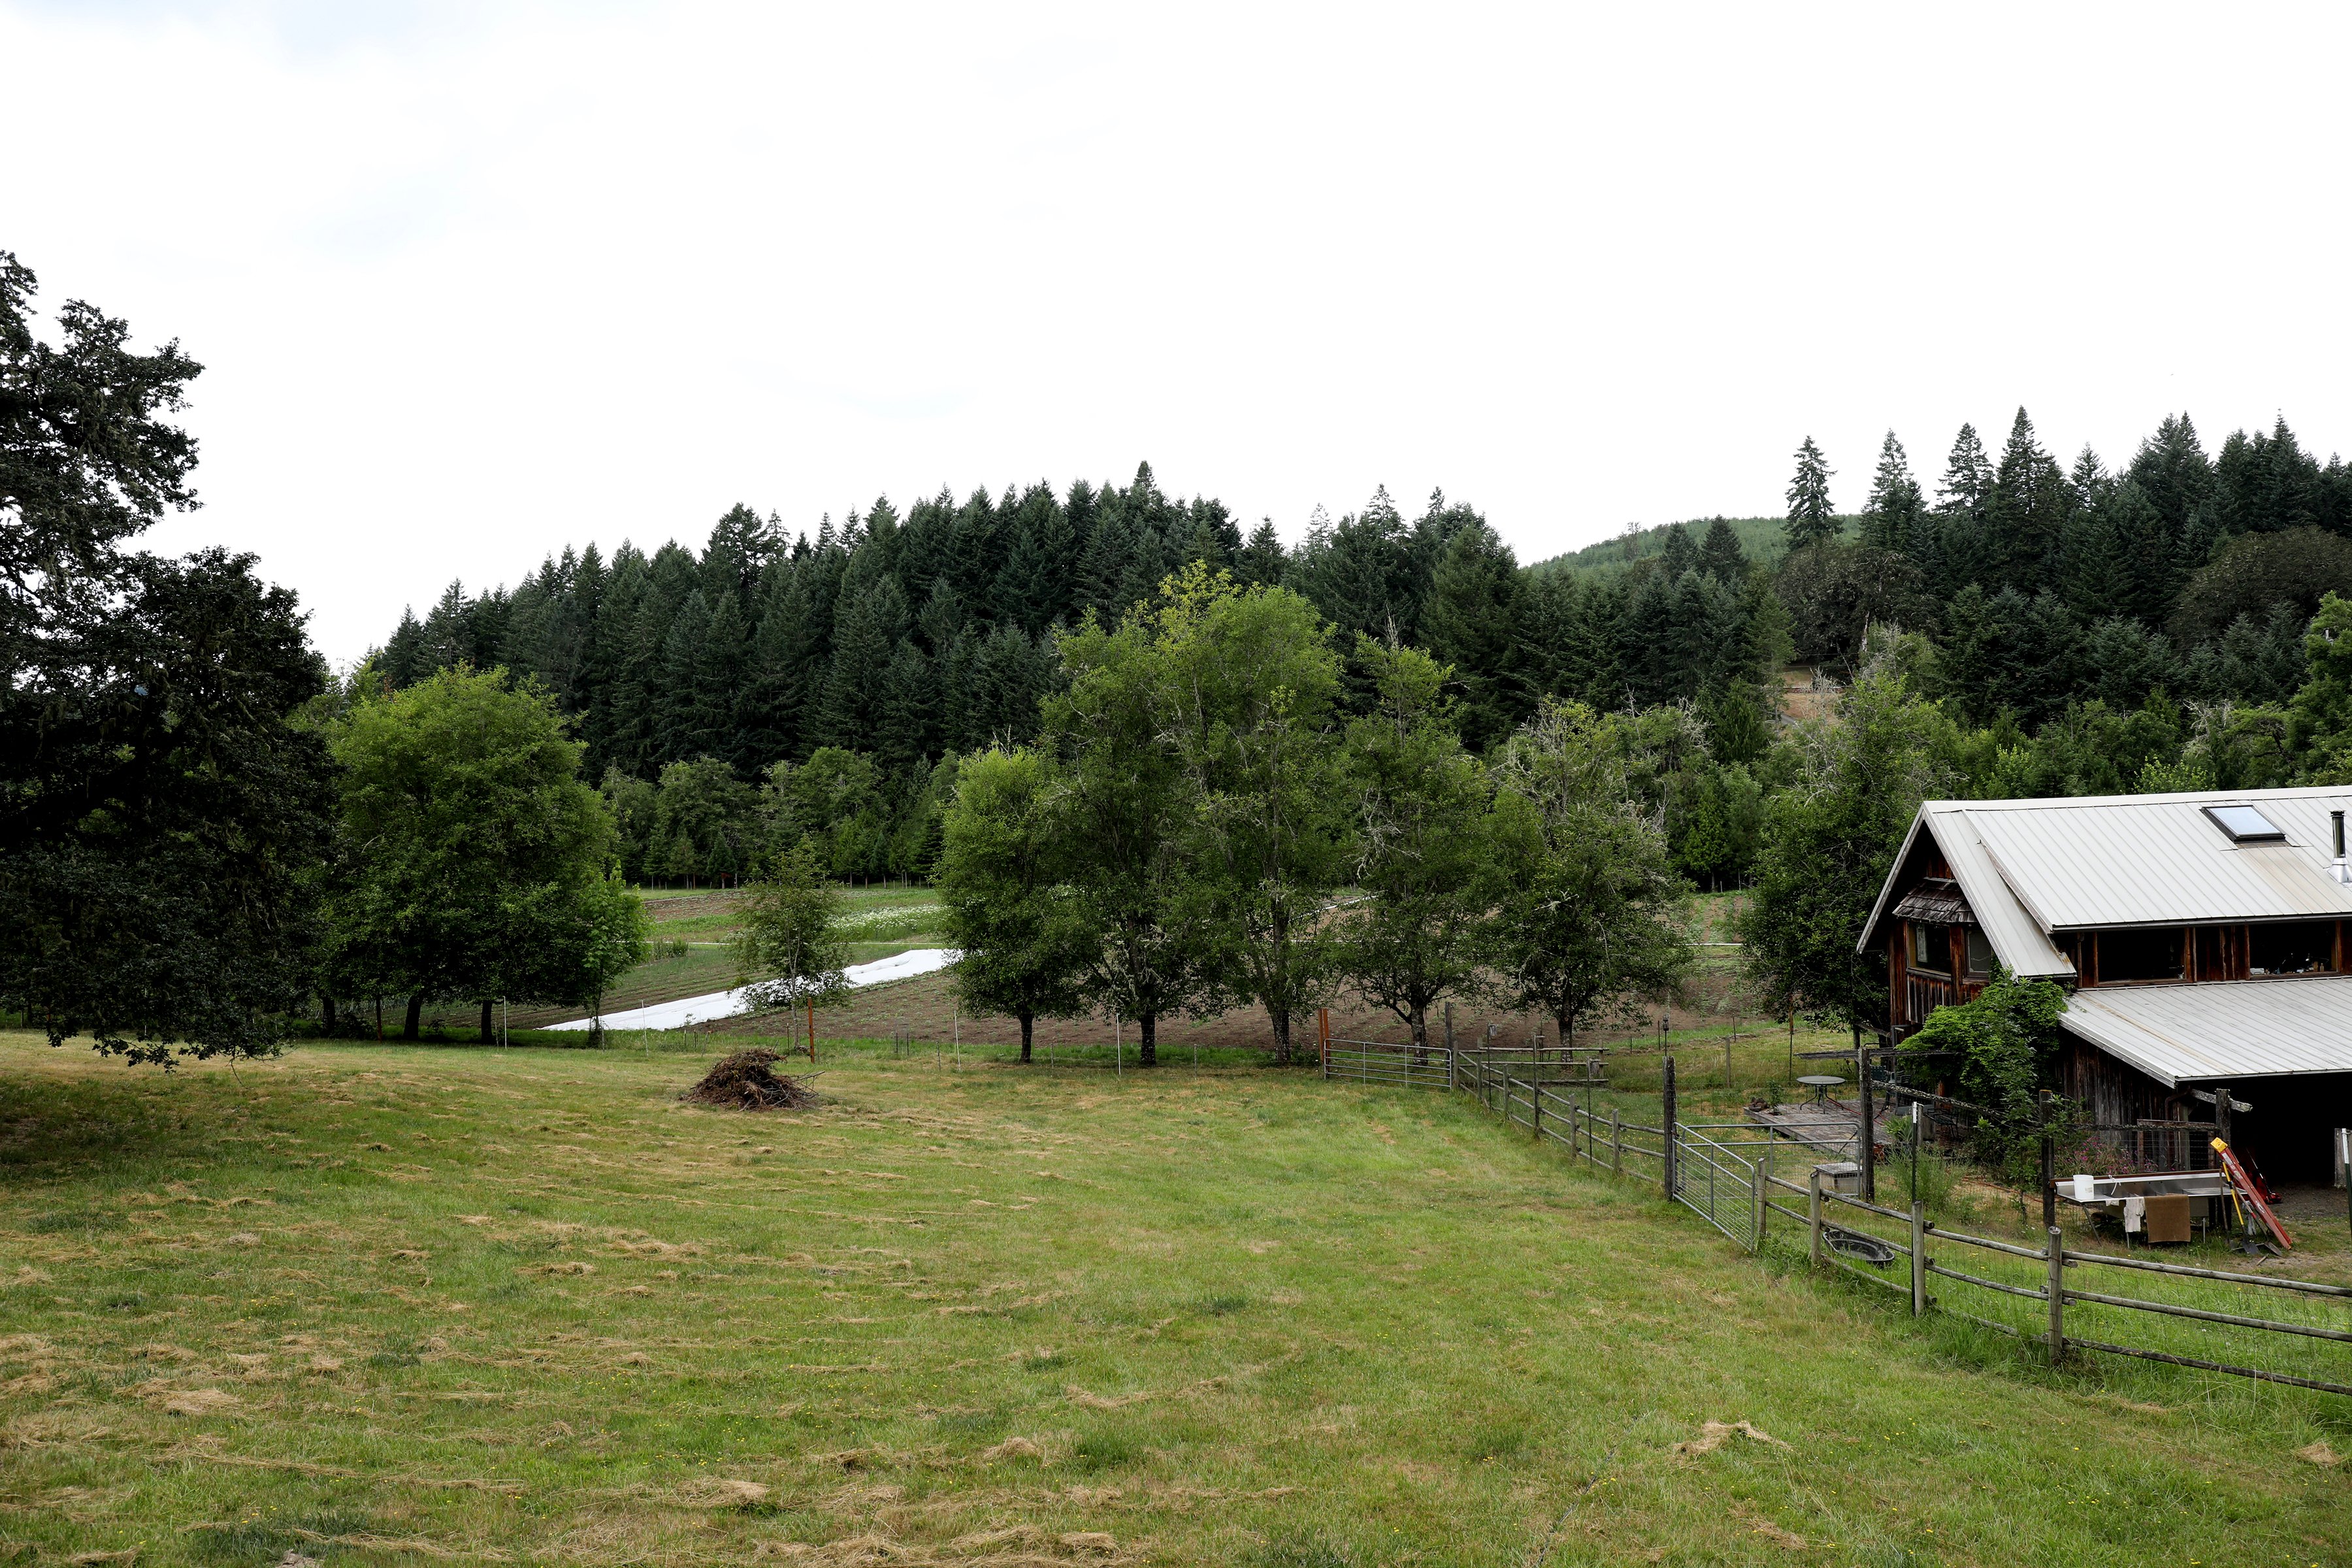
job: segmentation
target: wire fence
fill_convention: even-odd
[[[2042,1348],[2053,1364],[2085,1353],[2155,1363],[2352,1396],[2352,1287],[2234,1269],[2210,1269],[2066,1245],[2062,1229],[2051,1226],[2036,1247],[1976,1234],[1933,1217],[1916,1196],[1906,1211],[1839,1190],[1840,1167],[1805,1140],[1788,1138],[1755,1122],[1690,1123],[1675,1115],[1671,1068],[1659,1126],[1629,1121],[1607,1094],[1607,1056],[1524,1047],[1425,1047],[1361,1040],[1324,1040],[1324,1076],[1333,1080],[1465,1092],[1500,1118],[1596,1170],[1653,1183],[1746,1251],[1798,1250],[1811,1268],[1860,1280],[1906,1304],[1915,1319],[1940,1313]],[[1966,1110],[1915,1092],[1903,1113],[1915,1149],[1965,1142]],[[2193,1124],[2094,1128],[2084,1145],[2128,1150],[2133,1160],[2176,1160],[2186,1151],[2147,1135],[2188,1136]]]

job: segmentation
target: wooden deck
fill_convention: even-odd
[[[1777,1105],[1763,1110],[1749,1110],[1748,1121],[1819,1152],[1823,1159],[1855,1160],[1860,1138],[1860,1108],[1833,1099],[1820,1106],[1810,1102]]]

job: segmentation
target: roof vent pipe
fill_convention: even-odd
[[[2341,884],[2352,884],[2352,867],[2347,867],[2345,810],[2331,810],[2335,858],[2330,869],[2332,877]]]

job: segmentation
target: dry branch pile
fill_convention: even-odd
[[[812,1107],[820,1103],[818,1095],[803,1082],[773,1071],[771,1064],[781,1058],[777,1051],[757,1047],[731,1055],[716,1063],[703,1079],[681,1097],[689,1102],[742,1110],[794,1109]]]

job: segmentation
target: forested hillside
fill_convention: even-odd
[[[1685,872],[1712,883],[1744,876],[1769,768],[1773,687],[1790,658],[1845,678],[1871,649],[1972,735],[1973,786],[1985,793],[2068,793],[2198,780],[2254,784],[2294,773],[2282,705],[2306,679],[2304,632],[2324,591],[2352,591],[2352,471],[2306,454],[2287,426],[2231,436],[2210,457],[2187,416],[2168,418],[2117,470],[2086,449],[2068,468],[2047,453],[2022,409],[1997,451],[1964,426],[1931,495],[1890,431],[1859,516],[1831,510],[1828,460],[1806,441],[1775,541],[1752,520],[1676,524],[1525,570],[1478,510],[1436,493],[1411,518],[1382,491],[1335,522],[1318,510],[1304,540],[1286,548],[1265,520],[1246,529],[1221,500],[1168,497],[1146,464],[1127,485],[1025,486],[871,507],[798,533],[740,505],[719,521],[703,549],[565,550],[515,586],[472,594],[456,583],[423,619],[406,616],[371,665],[395,688],[450,665],[500,666],[544,683],[587,746],[587,765],[622,813],[628,873],[652,879],[745,870],[777,831],[817,834],[841,875],[920,874],[937,849],[937,807],[952,778],[942,759],[1034,735],[1040,700],[1063,678],[1055,637],[1089,616],[1113,623],[1191,561],[1303,594],[1336,628],[1343,652],[1362,634],[1424,647],[1451,668],[1464,739],[1485,752],[1554,693],[1607,710],[1682,709],[1702,742],[1664,795]]]
[[[1559,570],[1580,574],[1614,574],[1633,563],[1663,556],[1677,531],[1706,531],[1716,520],[1673,522],[1643,527],[1630,525],[1625,532],[1581,549],[1535,562],[1528,568],[1535,574]],[[1776,516],[1726,519],[1735,538],[1751,561],[1769,567],[1786,552],[1785,519]],[[1851,516],[1839,518],[1842,537],[1852,535],[1858,521]]]

